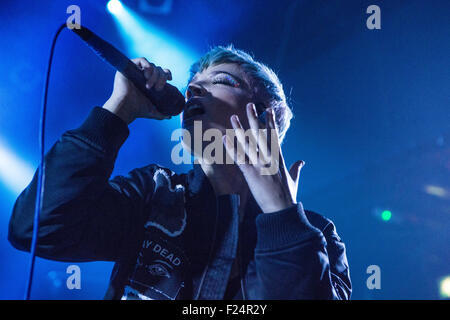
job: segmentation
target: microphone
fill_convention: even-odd
[[[107,62],[134,84],[137,89],[147,97],[159,112],[167,116],[174,116],[179,114],[183,111],[185,103],[185,99],[181,92],[174,86],[167,83],[161,91],[157,91],[153,88],[149,89],[145,88],[146,82],[144,74],[132,61],[121,52],[109,43],[104,40],[87,28],[77,24],[76,28],[70,29],[77,35],[103,60]]]

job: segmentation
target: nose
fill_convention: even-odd
[[[206,93],[206,89],[202,86],[199,84],[192,83],[188,85],[187,93],[187,97],[188,99],[194,96],[204,96]]]

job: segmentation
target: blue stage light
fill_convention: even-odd
[[[110,0],[107,4],[107,8],[110,13],[113,14],[119,14],[123,9],[122,3],[118,0]]]
[[[34,169],[28,164],[15,154],[10,149],[7,145],[0,140],[0,179],[16,196],[26,187],[33,177]]]
[[[121,5],[121,11],[117,14],[113,14],[113,17],[129,51],[128,54],[131,58],[141,57],[145,57],[150,61],[164,68],[170,69],[172,73],[173,79],[170,83],[181,90],[186,86],[191,64],[195,62],[199,55],[178,40],[142,18],[124,5]]]

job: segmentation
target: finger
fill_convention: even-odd
[[[160,91],[163,89],[166,83],[167,79],[167,77],[165,73],[161,67],[157,67],[156,72],[157,70],[158,76],[158,77],[155,84],[155,90]]]
[[[223,142],[224,145],[227,153],[234,162],[235,157],[234,152],[235,154],[234,149],[231,142],[229,137],[225,134],[224,134],[222,138]]]
[[[163,69],[163,70],[166,75],[167,80],[170,81],[172,80],[172,75],[170,70],[168,69]]]
[[[259,148],[258,143],[267,143],[266,139],[262,138],[260,142],[258,140],[260,132],[260,127],[259,122],[257,116],[256,108],[254,103],[248,103],[246,107],[246,111],[249,124],[250,128],[247,135],[249,140],[247,146],[246,152],[252,164],[259,164],[258,157],[258,149],[260,149],[261,157],[267,157],[266,149],[262,148]]]
[[[277,138],[277,142],[279,145],[278,136],[278,130],[275,119],[275,115],[273,109],[271,108],[267,108],[266,111],[266,128],[272,131],[273,130],[275,134],[274,137],[276,136]]]
[[[275,161],[278,165],[283,178],[286,178],[285,171],[286,170],[284,160],[282,154],[279,140],[277,126],[276,128],[275,116],[272,108],[268,108],[266,111],[266,125],[268,132],[268,141],[269,139],[268,147],[270,155],[270,161]]]
[[[298,185],[299,175],[302,168],[305,164],[305,162],[301,160],[298,160],[293,164],[289,170],[289,173],[293,181]]]
[[[257,140],[258,154],[258,164],[264,166],[270,164],[270,154],[267,136],[270,131],[266,130],[268,129],[266,128],[262,129],[259,129],[258,132]]]
[[[249,122],[250,129],[253,131],[257,132],[260,127],[259,125],[259,121],[258,121],[256,108],[254,103],[248,103],[246,107],[246,111]]]
[[[136,64],[141,70],[145,68],[149,68],[150,67],[150,63],[146,58],[142,57],[138,58],[132,59],[132,62]]]
[[[245,161],[246,160],[245,156],[247,155],[249,162],[248,164],[253,164],[254,165],[258,164],[257,149],[256,141],[251,135],[251,133],[245,132],[243,127],[237,115],[233,115],[231,120],[233,128],[234,129],[238,144],[237,145],[238,158],[239,164],[247,164]]]
[[[233,115],[230,120],[237,140],[236,148],[236,158],[237,164],[245,164],[245,157],[246,149],[248,148],[245,137],[244,130],[237,115]]]
[[[154,72],[154,69],[151,67],[146,67],[144,70],[144,75],[146,79],[146,88],[149,89],[151,88],[151,83],[150,81]]]
[[[151,69],[152,70],[147,72],[151,72],[151,74],[147,81],[146,87],[148,88],[146,89],[150,89],[154,87],[159,77],[159,75],[157,71],[157,68],[152,62],[151,65],[149,69]]]
[[[231,140],[226,133],[222,138],[224,146],[225,146],[226,153],[228,154],[229,158],[231,158],[233,162],[235,162],[236,164],[237,160],[236,151],[234,145]]]
[[[288,179],[289,190],[290,190],[292,198],[294,199],[298,198],[297,197],[299,182],[299,178],[300,172],[305,163],[304,161],[296,161],[291,167],[289,171],[289,176],[290,174],[291,179]]]
[[[272,135],[272,128],[273,126],[271,121],[272,117],[271,110],[270,108],[267,108],[265,112],[267,134],[268,142],[267,144],[268,148],[269,153],[271,149]]]

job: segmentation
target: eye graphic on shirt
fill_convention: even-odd
[[[147,266],[148,272],[155,276],[165,277],[170,278],[170,274],[166,267],[163,265],[159,263],[155,263],[157,264],[154,264]]]

